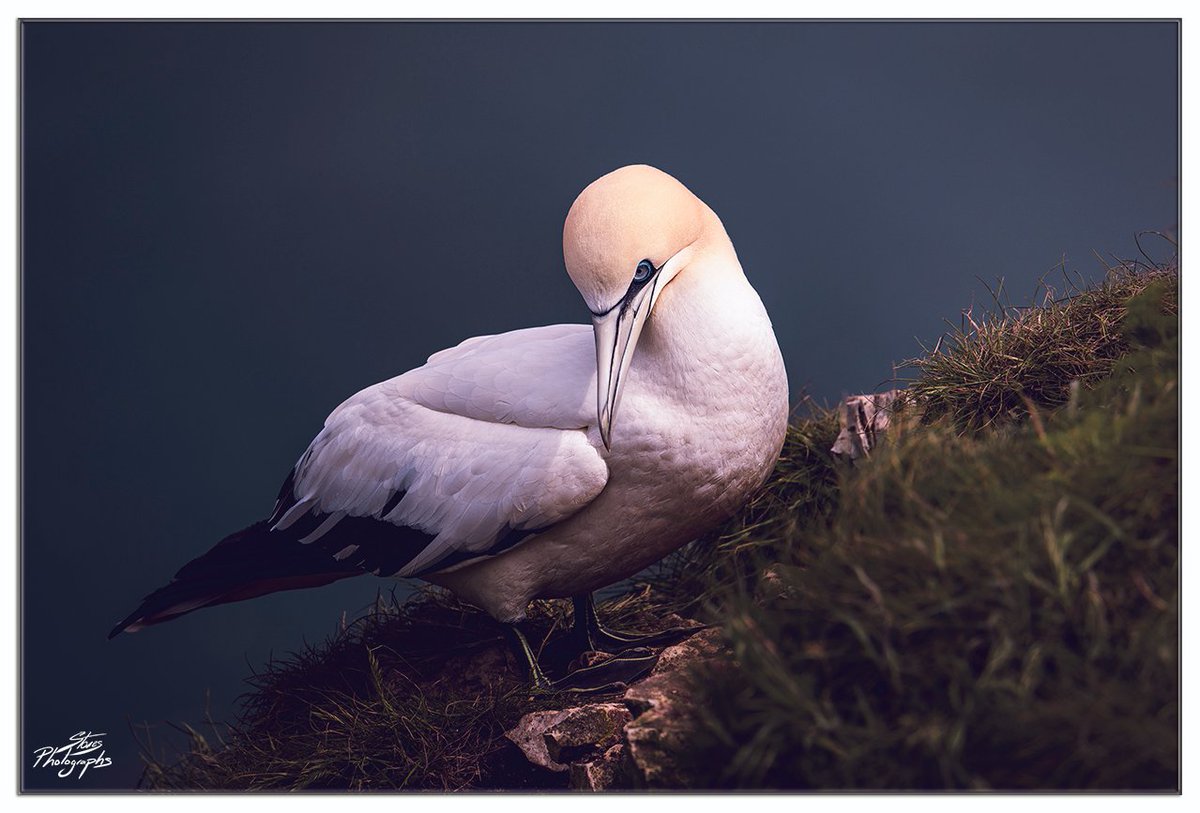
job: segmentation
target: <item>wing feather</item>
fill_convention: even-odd
[[[484,555],[518,531],[539,530],[560,522],[590,503],[604,487],[609,473],[602,455],[589,439],[587,406],[594,398],[594,366],[590,330],[582,325],[548,327],[473,339],[431,357],[427,365],[362,391],[336,408],[293,472],[293,499],[325,518],[305,540],[316,541],[343,517],[367,517],[430,534],[430,543],[393,575],[405,576],[428,572],[446,560],[460,561],[467,555]],[[295,519],[294,510],[286,510],[276,527]]]

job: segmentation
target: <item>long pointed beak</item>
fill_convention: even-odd
[[[605,314],[593,318],[597,357],[597,405],[599,430],[606,449],[611,449],[612,428],[634,349],[653,305],[657,279]]]

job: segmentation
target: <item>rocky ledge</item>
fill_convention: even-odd
[[[719,630],[708,629],[664,650],[650,675],[634,683],[615,699],[610,697],[549,710],[527,713],[505,736],[536,769],[562,776],[562,787],[585,790],[660,788],[685,789],[694,784],[677,757],[684,749],[693,690],[690,678],[693,667],[703,664],[719,668],[730,663],[730,656],[723,647]]]

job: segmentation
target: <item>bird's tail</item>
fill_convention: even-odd
[[[206,553],[183,566],[168,584],[147,596],[136,610],[115,626],[109,634],[110,639],[124,631],[134,632],[144,627],[172,619],[197,609],[252,598],[277,591],[320,586],[344,578],[361,574],[363,570],[347,566],[343,570],[325,553],[312,546],[298,545],[291,534],[271,531],[269,522],[261,521],[228,536]]]

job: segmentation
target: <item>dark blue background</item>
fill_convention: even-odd
[[[581,187],[626,162],[650,162],[679,177],[719,213],[774,320],[797,402],[805,391],[824,402],[885,384],[896,361],[914,355],[966,306],[989,298],[978,280],[1004,277],[1015,302],[1029,302],[1037,280],[1063,260],[1093,279],[1102,270],[1092,251],[1132,256],[1134,231],[1177,227],[1177,29],[1174,23],[212,24],[23,24],[24,92],[24,757],[85,727],[103,733],[115,765],[77,782],[26,769],[27,787],[130,787],[139,770],[129,723],[200,722],[209,696],[214,717],[226,718],[250,666],[333,631],[343,610],[355,614],[383,583],[367,579],[200,612],[160,628],[106,642],[108,627],[191,556],[269,511],[280,480],[335,404],[364,386],[421,363],[429,353],[472,335],[587,317],[561,263],[561,219]]]

